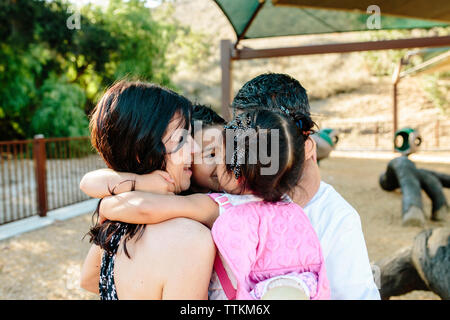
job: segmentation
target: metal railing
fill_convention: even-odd
[[[51,138],[45,138],[37,135],[34,139],[18,141],[0,141],[0,225],[36,215],[46,216],[47,211],[89,199],[86,195],[79,190],[79,183],[83,175],[89,171],[105,167],[104,163],[91,146],[89,137]]]
[[[79,183],[82,177],[86,172],[100,168],[104,168],[105,164],[92,148],[89,137],[61,138],[45,138],[37,136],[33,139],[18,141],[0,141],[0,225],[36,215],[45,216],[48,211],[88,199],[86,195],[79,190]],[[316,120],[320,128],[333,128],[339,132],[339,142],[336,150],[393,150],[393,135],[391,122],[371,122],[339,121],[324,119]],[[422,141],[421,151],[450,151],[450,120],[445,120],[425,123],[409,123],[403,125],[418,129],[422,136]]]
[[[339,141],[335,150],[342,150],[393,151],[393,145],[394,135],[391,122],[371,121],[362,121],[330,120],[323,118],[315,121],[321,129],[326,128],[331,128],[337,130],[339,135]],[[399,128],[410,127],[419,131],[422,138],[421,151],[450,151],[450,120],[444,119],[436,119],[435,121],[423,123],[424,122],[416,122],[400,123]]]

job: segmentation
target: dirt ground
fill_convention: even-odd
[[[62,222],[0,242],[0,299],[98,299],[95,295],[88,293],[78,287],[80,267],[89,247],[88,240],[81,240],[91,224],[90,215],[85,215]],[[401,227],[401,192],[384,192],[378,185],[378,177],[386,168],[387,160],[355,159],[334,157],[322,161],[320,166],[323,180],[333,185],[355,208],[359,212],[368,249],[370,260],[374,262],[395,252],[402,247],[410,245],[414,237],[422,229],[415,227]],[[393,299],[439,299],[439,297],[430,292],[416,291]],[[450,174],[450,164],[417,163],[418,166]],[[450,226],[448,219],[445,223],[427,222],[426,227]],[[431,209],[431,201],[423,194],[425,209],[429,215]],[[450,200],[450,189],[445,189],[445,194]]]
[[[414,238],[422,229],[418,227],[401,227],[401,194],[399,190],[392,192],[383,191],[378,184],[379,175],[384,172],[389,160],[368,159],[331,158],[321,162],[321,168],[322,180],[331,184],[359,213],[371,263],[377,261],[394,253],[401,248],[411,245]],[[424,291],[415,291],[405,295],[391,298],[394,299],[440,299],[436,294]],[[416,162],[417,167],[429,169],[444,173],[450,174],[450,164],[422,163]],[[428,219],[424,228],[430,228],[450,225],[449,218],[444,222],[433,222]],[[426,215],[431,215],[431,202],[423,191],[422,197]],[[444,189],[445,197],[450,200],[450,189]]]

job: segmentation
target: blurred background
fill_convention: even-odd
[[[153,82],[169,87],[196,102],[208,104],[220,113],[221,96],[220,39],[236,40],[236,35],[230,23],[214,1],[206,0],[141,1],[137,0],[86,0],[82,1],[36,0],[0,0],[0,299],[96,299],[96,297],[78,288],[79,269],[89,246],[86,240],[80,241],[91,224],[89,209],[96,205],[78,190],[78,183],[85,172],[105,166],[89,144],[89,114],[107,87],[119,79],[128,78]],[[322,128],[333,128],[339,135],[339,141],[328,159],[321,162],[322,179],[333,185],[360,213],[371,261],[378,260],[409,244],[421,228],[401,228],[401,192],[385,193],[378,185],[378,177],[385,169],[388,160],[393,158],[392,99],[393,76],[401,58],[412,52],[402,49],[233,61],[233,96],[244,83],[261,73],[270,72],[286,73],[299,80],[308,91],[314,120]],[[397,84],[398,128],[411,127],[420,132],[422,138],[421,151],[411,157],[423,167],[450,174],[450,72],[441,69],[430,72],[418,72],[404,78]],[[450,26],[423,29],[389,30],[319,34],[262,39],[242,40],[240,45],[255,48],[296,46],[314,44],[450,35]],[[446,52],[449,48],[412,55],[408,62],[409,69],[420,65],[430,58]],[[430,291],[414,291],[397,299],[440,299]],[[427,221],[425,227],[449,226],[448,222]],[[431,211],[432,202],[424,198],[424,212]],[[84,214],[74,217],[64,212],[84,210]],[[86,208],[67,207],[86,204]],[[448,199],[450,194],[447,188],[444,192]]]
[[[195,101],[209,104],[218,109],[220,105],[220,67],[219,40],[236,38],[230,23],[213,1],[90,1],[59,2],[55,1],[16,1],[2,0],[0,4],[1,37],[0,64],[0,140],[26,139],[40,133],[47,137],[68,137],[88,135],[88,115],[106,88],[119,78],[128,77],[157,82],[174,89]],[[324,126],[333,125],[360,127],[339,146],[391,149],[390,137],[386,123],[391,112],[391,78],[399,59],[409,51],[405,49],[338,54],[332,54],[235,61],[233,72],[233,87],[235,92],[249,79],[263,72],[286,72],[298,79],[307,89],[317,121]],[[423,147],[430,149],[440,147],[440,138],[447,139],[450,134],[448,120],[449,108],[449,84],[448,71],[407,77],[399,85],[398,92],[399,116],[399,126],[414,125],[427,135]],[[449,35],[449,27],[440,28],[404,30],[387,30],[284,37],[241,41],[244,46],[250,41],[252,47],[256,48],[349,41],[355,41],[441,35]],[[73,14],[79,12],[79,30],[75,24],[71,30],[66,26]],[[423,56],[417,56],[410,61],[412,66],[423,62]],[[374,131],[378,127],[377,139]]]

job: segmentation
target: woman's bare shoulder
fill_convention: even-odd
[[[139,241],[140,242],[147,247],[151,248],[157,243],[164,241],[166,245],[174,249],[187,249],[191,247],[209,247],[213,244],[211,234],[209,228],[197,221],[188,218],[184,218],[176,218],[164,221],[160,223],[146,225],[144,233],[142,237]]]

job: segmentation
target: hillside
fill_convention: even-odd
[[[331,54],[238,61],[233,63],[233,88],[235,93],[246,81],[257,75],[266,72],[276,72],[287,73],[298,79],[307,90],[311,101],[312,111],[317,122],[324,124],[334,124],[339,121],[367,123],[378,122],[387,127],[391,127],[392,115],[392,88],[390,76],[378,77],[372,76],[369,71],[371,61],[365,53],[351,53],[349,54]],[[235,34],[225,17],[213,1],[201,0],[177,0],[174,16],[183,24],[188,26],[198,33],[202,33],[210,46],[211,56],[195,66],[182,65],[173,80],[184,94],[195,101],[210,104],[219,111],[220,104],[220,71],[219,42],[221,38],[235,40]],[[403,79],[400,83],[398,100],[399,106],[399,126],[417,126],[427,134],[433,129],[438,118],[445,120],[449,119],[440,109],[435,107],[425,89],[426,81],[420,76]],[[243,45],[256,48],[263,47],[289,46],[316,43],[352,41],[367,39],[367,34],[352,33],[289,37],[242,41]],[[397,62],[385,59],[384,64],[392,64],[392,70]],[[444,135],[450,127],[442,129]],[[430,136],[427,141],[434,138]],[[444,121],[444,127],[448,124]]]

